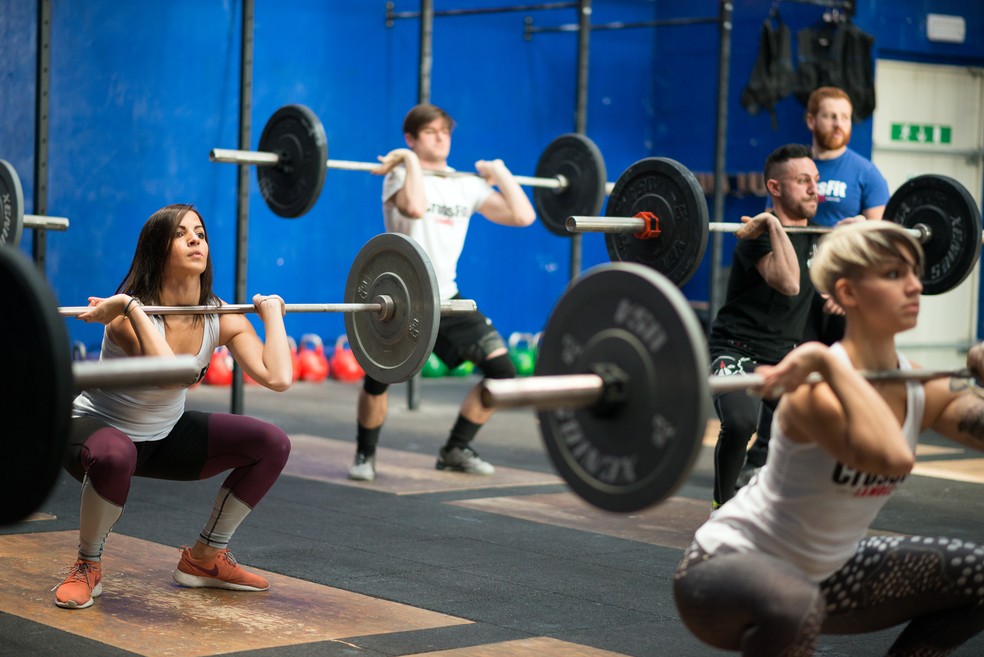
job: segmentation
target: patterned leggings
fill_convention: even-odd
[[[886,654],[891,657],[941,657],[949,654],[984,629],[984,548],[958,539],[890,536],[874,536],[861,541],[854,556],[842,568],[818,585],[786,562],[761,553],[723,553],[712,557],[692,543],[674,575],[674,596],[682,621],[695,636],[716,648],[741,651],[742,656],[806,657],[813,655],[819,634],[856,634],[880,630],[904,623],[908,624]]]

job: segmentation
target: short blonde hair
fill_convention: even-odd
[[[821,239],[810,267],[810,277],[818,293],[833,295],[836,282],[842,278],[855,279],[867,269],[881,265],[890,260],[910,262],[921,277],[926,263],[924,252],[919,240],[904,227],[886,220],[877,220],[852,223],[837,227]]]

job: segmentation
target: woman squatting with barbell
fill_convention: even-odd
[[[743,656],[812,656],[819,634],[853,634],[871,632],[907,623],[887,655],[945,656],[984,629],[984,548],[958,539],[914,536],[867,536],[871,522],[914,467],[916,439],[928,428],[972,448],[984,449],[984,399],[952,379],[867,382],[857,370],[909,369],[917,367],[895,349],[895,335],[917,325],[924,254],[919,241],[897,225],[886,222],[866,222],[839,228],[823,238],[809,273],[818,291],[832,295],[846,312],[845,338],[828,348],[818,342],[801,345],[775,366],[760,367],[762,395],[783,395],[774,418],[769,461],[759,473],[697,531],[675,574],[674,595],[681,619],[695,636],[717,648],[740,651]],[[979,378],[984,372],[984,349],[979,345],[968,354],[967,364]],[[822,383],[804,383],[813,371],[822,374]]]

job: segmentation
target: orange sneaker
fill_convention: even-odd
[[[182,550],[182,556],[177,568],[173,574],[173,579],[181,586],[217,588],[241,591],[265,591],[270,587],[265,579],[242,568],[228,549],[223,549],[210,558],[201,560],[193,558],[189,548],[185,546]]]
[[[79,558],[69,570],[68,575],[61,583],[52,589],[55,593],[55,604],[59,607],[73,609],[82,609],[93,605],[93,598],[97,597],[102,593],[101,578],[101,562],[90,561]]]

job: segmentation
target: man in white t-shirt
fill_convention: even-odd
[[[460,296],[456,281],[457,263],[463,248],[471,215],[478,213],[496,224],[523,227],[534,223],[535,212],[528,198],[502,160],[478,161],[474,167],[481,177],[446,177],[435,174],[452,171],[447,163],[454,121],[446,111],[433,105],[423,104],[411,108],[404,121],[403,130],[407,148],[398,148],[379,158],[381,163],[372,173],[386,176],[383,187],[383,213],[387,231],[406,234],[419,243],[433,262],[442,302]],[[516,373],[503,340],[488,318],[477,312],[472,314],[442,317],[434,352],[452,369],[467,360],[473,362],[487,378],[512,378]],[[481,427],[494,412],[482,406],[477,385],[467,393],[445,446],[439,452],[436,468],[476,474],[492,474],[495,467],[481,459],[470,444]],[[359,395],[356,457],[348,475],[350,479],[369,481],[375,479],[375,454],[381,428],[386,418],[388,405],[387,385],[366,377]]]

